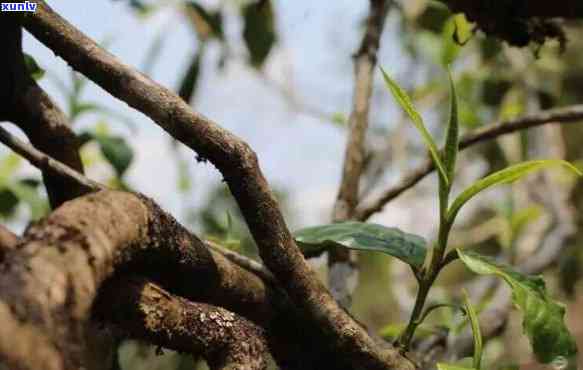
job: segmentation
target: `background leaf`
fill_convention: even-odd
[[[40,80],[45,74],[45,70],[39,66],[35,59],[30,55],[25,53],[24,54],[24,60],[27,71],[31,77],[35,80]]]
[[[190,102],[195,92],[199,76],[201,62],[202,56],[202,48],[195,53],[183,78],[182,79],[179,89],[179,95],[185,102]]]
[[[398,229],[371,223],[355,222],[344,222],[306,228],[297,231],[294,235],[296,241],[301,247],[310,250],[339,246],[357,250],[382,252],[397,258],[416,269],[422,267],[426,253],[426,242],[423,238],[416,235],[406,233]]]
[[[544,280],[539,276],[527,276],[515,271],[511,267],[500,264],[484,256],[468,251],[458,249],[457,253],[464,264],[475,273],[482,275],[495,275],[506,281],[512,290],[513,303],[523,312],[523,330],[528,337],[534,352],[538,360],[544,363],[548,363],[560,357],[568,358],[577,352],[576,344],[566,327],[564,323],[565,308],[560,304],[552,300],[546,290]]]
[[[482,369],[481,368],[481,363],[483,347],[482,337],[478,317],[476,312],[474,308],[469,299],[468,293],[464,289],[463,293],[464,299],[464,305],[466,313],[469,319],[471,325],[474,342],[474,346],[473,367],[478,370]]]
[[[109,135],[102,133],[96,133],[84,132],[79,135],[79,140],[82,146],[90,140],[95,140],[99,145],[101,151],[106,160],[112,165],[117,175],[121,178],[130,166],[133,160],[134,154],[132,149],[123,137]]]
[[[510,183],[519,179],[532,172],[554,166],[563,166],[569,169],[575,173],[581,176],[581,172],[568,162],[561,160],[533,160],[513,165],[479,180],[461,193],[453,202],[448,213],[448,221],[452,223],[462,206],[473,197],[482,191],[488,188],[496,185]]]
[[[274,15],[272,3],[268,0],[261,0],[261,1],[250,3],[243,8],[244,25],[243,36],[245,43],[250,55],[252,65],[258,68],[263,65],[276,41],[276,36],[274,23]]]
[[[219,11],[215,12],[209,11],[202,6],[198,2],[192,1],[186,1],[186,9],[187,15],[200,40],[206,40],[210,38],[215,38],[222,41],[224,40],[223,25],[222,15]]]
[[[388,87],[395,99],[409,116],[415,126],[421,134],[424,141],[429,150],[434,162],[440,173],[445,183],[449,184],[448,177],[439,155],[437,147],[432,137],[426,128],[420,115],[416,110],[413,105],[410,98],[404,90],[381,68],[381,71],[387,87]]]

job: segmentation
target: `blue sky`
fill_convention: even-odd
[[[276,1],[277,26],[279,33],[279,44],[272,53],[262,75],[245,65],[245,50],[239,47],[234,50],[235,57],[222,72],[215,68],[219,55],[218,48],[211,49],[204,62],[204,72],[192,107],[248,141],[257,152],[266,177],[275,186],[282,187],[291,193],[296,214],[300,213],[299,226],[328,220],[339,182],[346,132],[330,123],[294,109],[275,86],[284,86],[292,91],[299,101],[328,113],[349,113],[352,90],[352,54],[360,42],[361,23],[367,11],[368,1],[343,0],[331,1]],[[87,1],[53,0],[49,4],[72,24],[97,41],[110,40],[109,50],[127,64],[142,70],[148,49],[160,32],[165,32],[164,46],[150,77],[174,90],[191,56],[196,50],[196,40],[185,19],[170,6],[146,19],[141,19],[131,12],[125,1]],[[126,136],[136,151],[137,159],[129,171],[129,181],[140,191],[154,198],[164,207],[180,218],[184,207],[195,207],[203,202],[210,186],[221,180],[220,174],[209,165],[195,163],[192,153],[185,149],[183,154],[189,158],[195,191],[187,201],[176,194],[176,170],[167,135],[148,119],[91,84],[83,98],[89,101],[96,101],[134,120],[139,128],[137,133],[131,133],[124,125],[111,123],[112,130]],[[25,50],[36,58],[40,65],[62,79],[67,79],[71,68],[28,34],[25,38]],[[398,76],[404,71],[403,55],[393,36],[396,25],[389,18],[379,59],[380,63]],[[377,74],[372,111],[373,120],[389,124],[395,109]],[[414,221],[398,202],[379,219],[392,224]],[[232,5],[227,16],[226,33],[239,46],[241,23]],[[63,96],[50,79],[45,78],[40,83],[62,107],[66,106]],[[91,125],[99,120],[99,116],[87,116],[79,125]],[[203,1],[211,7],[217,1]],[[97,170],[89,175],[100,176]]]

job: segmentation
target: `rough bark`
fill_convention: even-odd
[[[158,281],[184,297],[211,300],[222,306],[232,308],[258,320],[269,320],[272,304],[266,296],[266,288],[256,276],[230,263],[218,254],[213,254],[206,249],[202,242],[182,228],[172,219],[149,201],[127,192],[102,191],[66,203],[45,220],[27,230],[19,247],[8,252],[0,267],[0,320],[3,324],[0,328],[0,361],[15,369],[67,369],[78,368],[89,363],[94,348],[88,345],[87,335],[92,306],[100,286],[115,273],[137,273]],[[5,338],[19,338],[13,342]]]
[[[78,150],[79,146],[75,135],[69,126],[68,121],[64,113],[52,102],[50,98],[29,75],[26,69],[22,48],[22,30],[14,16],[4,14],[0,16],[0,40],[2,44],[3,56],[0,60],[0,121],[4,120],[11,121],[23,130],[33,145],[42,151],[48,153],[54,158],[66,164],[79,172],[83,173],[83,168]],[[43,177],[51,205],[54,209],[64,202],[85,194],[90,190],[80,186],[69,178],[56,175],[43,170]]]
[[[127,279],[116,280],[109,284],[105,294],[101,296],[97,305],[102,313],[106,314],[109,321],[114,323],[128,334],[142,340],[146,339],[151,343],[167,348],[192,354],[199,354],[204,357],[212,370],[262,370],[267,368],[269,354],[263,330],[254,324],[227,310],[206,304],[192,302],[172,294],[157,285],[139,278]]]

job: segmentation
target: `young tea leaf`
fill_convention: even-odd
[[[450,116],[446,136],[446,140],[444,148],[444,164],[449,181],[453,183],[457,154],[459,150],[459,133],[458,110],[458,105],[457,96],[454,83],[451,73],[448,67],[448,74],[450,85]]]
[[[529,276],[521,274],[508,266],[497,263],[491,259],[472,252],[458,249],[457,253],[464,264],[475,273],[482,275],[494,275],[500,277],[511,287],[514,305],[523,312],[523,330],[528,337],[534,352],[538,360],[544,363],[548,363],[560,357],[568,358],[576,353],[577,349],[575,341],[564,324],[565,307],[551,299],[546,290],[544,282],[540,276]]]
[[[422,137],[439,172],[443,180],[447,184],[449,184],[449,180],[444,166],[440,158],[437,147],[432,137],[426,128],[420,115],[416,110],[413,105],[410,98],[404,90],[381,68],[381,71],[385,82],[395,99],[408,115],[417,129],[421,133]]]
[[[495,185],[510,183],[519,179],[532,172],[546,168],[556,166],[563,166],[569,169],[576,174],[582,176],[581,172],[568,162],[561,160],[534,160],[517,164],[504,169],[488,176],[478,181],[461,193],[453,202],[448,212],[448,222],[452,223],[463,205],[470,199],[482,191]]]
[[[371,223],[353,222],[344,222],[306,228],[297,231],[294,236],[301,249],[310,251],[326,249],[332,247],[344,247],[357,250],[382,252],[397,258],[411,266],[416,270],[422,266],[426,255],[426,240],[416,235],[406,233],[398,229]]]
[[[462,46],[466,44],[470,40],[473,35],[473,27],[471,23],[467,19],[463,13],[459,13],[454,15],[453,19],[455,26],[455,31],[453,35],[455,42]]]
[[[483,348],[483,344],[478,317],[474,308],[469,299],[468,293],[464,290],[463,292],[464,296],[464,304],[465,310],[470,322],[472,330],[474,342],[474,346],[473,367],[478,370],[480,370],[481,366],[481,361]]]

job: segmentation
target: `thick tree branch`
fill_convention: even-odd
[[[345,152],[341,182],[332,216],[334,223],[351,219],[358,203],[359,193],[359,185],[364,167],[366,134],[369,122],[370,99],[372,94],[375,68],[377,60],[377,53],[380,46],[380,41],[389,5],[389,0],[370,0],[370,9],[365,32],[359,48],[354,57],[354,75],[353,106],[349,121],[350,128]],[[331,291],[336,300],[344,307],[350,307],[351,293],[349,280],[355,280],[358,268],[355,261],[356,255],[349,250],[340,248],[329,250],[328,255],[329,275],[328,280]]]
[[[380,349],[362,328],[345,312],[340,308],[306,262],[288,230],[275,198],[261,172],[256,155],[246,143],[199,113],[193,112],[181,98],[137,71],[125,65],[80,32],[54,12],[44,1],[38,1],[37,12],[24,14],[21,19],[25,28],[74,68],[88,77],[110,93],[147,115],[174,137],[197,152],[200,160],[208,160],[219,169],[238,203],[258,247],[263,260],[313,327],[321,329],[337,352],[347,361],[365,369],[410,369],[412,365],[394,349]]]
[[[79,368],[92,349],[86,346],[85,329],[98,288],[114,273],[136,273],[158,281],[183,297],[214,302],[265,323],[273,316],[273,304],[266,287],[258,277],[230,263],[220,255],[209,252],[202,242],[190,234],[150,201],[132,194],[112,191],[101,191],[66,203],[43,221],[27,230],[18,249],[9,251],[0,267],[0,322],[0,338],[18,337],[18,341],[0,341],[0,360],[15,368],[38,369],[58,369]],[[35,356],[30,356],[30,348],[35,348]]]
[[[269,357],[267,343],[262,330],[254,324],[225,309],[201,303],[194,303],[172,294],[155,284],[139,278],[116,280],[109,284],[105,294],[101,296],[96,309],[107,315],[107,320],[137,339],[146,339],[151,343],[167,348],[183,352],[203,355],[212,370],[266,370]]]
[[[28,74],[25,64],[22,48],[22,34],[20,25],[16,23],[14,17],[1,14],[0,41],[3,46],[4,56],[0,62],[0,81],[5,82],[0,84],[0,121],[8,120],[13,122],[24,131],[34,146],[45,152],[79,172],[83,173],[83,168],[78,150],[77,138],[70,128],[66,116]],[[89,189],[70,179],[48,172],[42,169],[44,181],[51,205],[54,209],[66,201],[87,193]]]
[[[554,109],[540,112],[522,117],[512,120],[499,122],[474,131],[462,137],[459,144],[460,150],[465,149],[475,144],[494,139],[500,136],[542,125],[549,124],[577,123],[583,121],[583,105],[574,105],[567,107]],[[367,205],[363,205],[357,212],[357,219],[362,220],[366,220],[374,214],[381,211],[385,205],[408,189],[415,185],[436,168],[428,157],[424,163],[409,173],[404,175],[403,179],[398,183],[382,193],[381,196],[371,202]]]

